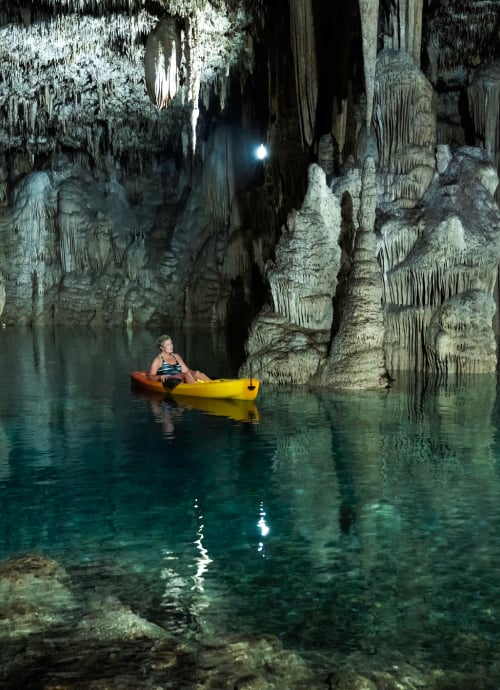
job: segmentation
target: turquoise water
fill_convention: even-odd
[[[0,393],[0,561],[24,554],[39,554],[58,560],[82,592],[98,588],[122,601],[146,619],[183,635],[203,637],[248,633],[275,635],[285,647],[301,653],[356,652],[377,656],[396,651],[410,659],[446,667],[457,667],[457,639],[474,639],[474,654],[460,658],[460,667],[490,662],[491,649],[499,649],[500,552],[499,409],[496,377],[486,376],[439,388],[400,383],[390,391],[364,393],[312,392],[263,386],[253,414],[239,419],[131,391],[128,372],[147,367],[155,352],[155,333],[5,330],[0,332],[0,361],[3,374]],[[221,377],[234,374],[222,341],[206,334],[173,335],[176,348],[191,365]]]

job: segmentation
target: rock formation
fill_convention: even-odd
[[[498,184],[498,177],[494,166],[485,151],[466,146],[457,151],[441,175],[437,174],[422,200],[421,206],[416,212],[402,213],[381,225],[381,241],[379,255],[384,275],[384,301],[386,305],[386,324],[385,347],[387,365],[390,371],[431,369],[437,373],[448,370],[465,373],[494,372],[496,364],[493,321],[500,242],[500,213],[493,194]]]
[[[309,188],[302,207],[296,214],[291,215],[277,248],[275,259],[266,265],[266,274],[269,281],[273,303],[272,308],[266,308],[252,325],[247,345],[249,357],[242,370],[243,374],[257,372],[262,380],[284,383],[307,383],[316,372],[319,363],[326,353],[333,316],[332,301],[335,291],[341,254],[338,238],[340,230],[340,204],[328,189],[324,172],[318,165],[312,165],[309,172]]]
[[[490,370],[496,366],[492,337],[498,341],[498,319],[490,313],[498,301],[493,277],[497,265],[498,197],[492,173],[500,168],[498,16],[494,3],[450,1],[439,4],[408,1],[362,0],[354,3],[277,0],[271,4],[246,0],[120,0],[26,3],[15,0],[0,8],[0,310],[5,324],[153,325],[166,322],[177,327],[194,323],[236,333],[250,355],[244,366],[268,381],[367,386],[382,384],[400,368],[441,372]],[[270,156],[259,163],[253,152],[260,142],[269,145]],[[472,322],[477,326],[473,342],[464,335]],[[449,256],[438,243],[450,237]],[[316,163],[325,170],[321,183]]]
[[[318,384],[346,388],[376,388],[387,385],[387,374],[383,349],[384,321],[382,306],[382,278],[376,256],[377,240],[375,235],[376,183],[375,165],[373,159],[367,157],[361,179],[361,190],[358,222],[347,289],[343,305],[343,316],[339,330],[334,336],[329,355],[316,380]]]

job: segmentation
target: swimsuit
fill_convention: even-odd
[[[157,371],[157,375],[165,375],[170,376],[182,373],[181,365],[178,362],[174,355],[171,355],[174,357],[176,364],[169,364],[164,360],[162,355],[160,355],[162,361],[161,365]]]

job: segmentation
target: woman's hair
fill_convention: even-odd
[[[171,340],[171,336],[169,335],[162,335],[158,337],[156,341],[158,348],[161,349],[161,347],[162,343],[166,340]]]

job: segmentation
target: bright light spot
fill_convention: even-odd
[[[263,160],[267,157],[268,153],[267,148],[262,144],[260,144],[256,150],[256,155],[259,160]]]
[[[264,517],[261,517],[261,518],[258,523],[258,525],[261,531],[261,535],[264,537],[268,535],[270,530],[270,529],[266,523]]]
[[[194,542],[199,553],[199,556],[195,560],[197,568],[196,576],[194,576],[195,584],[195,588],[203,592],[203,576],[212,560],[209,556],[207,550],[203,547],[204,532],[203,534],[204,524],[202,523],[203,515],[198,514],[199,524],[196,534],[197,538]],[[197,499],[195,501],[195,509],[199,510],[199,505]]]
[[[262,537],[264,537],[268,535],[270,531],[270,529],[266,522],[265,518],[266,514],[264,510],[263,504],[261,501],[260,506],[260,510],[259,512],[260,518],[257,524],[261,532]]]

